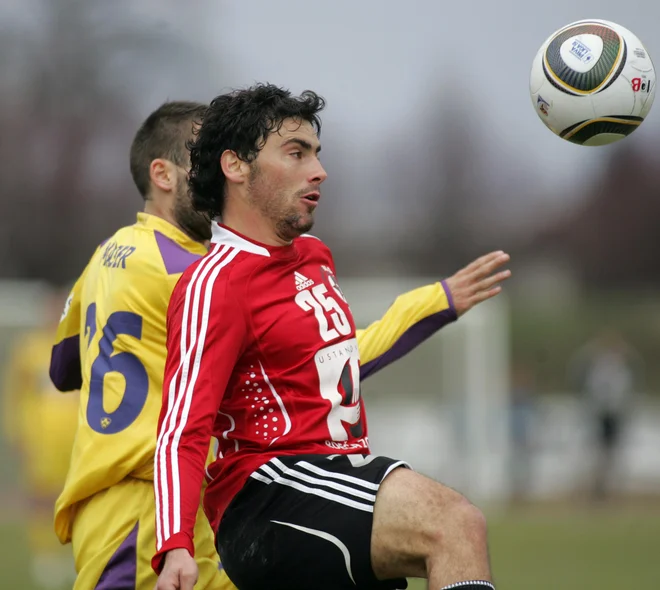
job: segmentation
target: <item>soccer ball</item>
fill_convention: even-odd
[[[563,139],[581,145],[593,146],[609,144],[627,136],[637,128],[648,114],[654,100],[656,79],[652,60],[640,41],[632,32],[617,24],[602,20],[584,20],[572,23],[555,32],[543,44],[533,62],[530,78],[530,91],[533,105],[539,117],[550,130]]]

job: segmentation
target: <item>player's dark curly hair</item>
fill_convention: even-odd
[[[230,149],[242,160],[249,163],[255,160],[270,134],[278,132],[286,118],[310,122],[318,135],[322,124],[318,113],[325,107],[325,100],[313,91],[307,90],[298,97],[293,97],[289,91],[271,84],[258,84],[249,88],[218,96],[210,104],[196,133],[196,138],[189,144],[191,165],[189,184],[193,197],[193,205],[198,211],[205,212],[212,217],[221,216],[225,198],[225,179],[220,162],[223,152]]]

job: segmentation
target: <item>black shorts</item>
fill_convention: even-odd
[[[366,589],[391,590],[408,588],[405,579],[382,581],[376,579],[371,566],[371,538],[375,497],[381,482],[395,468],[408,465],[404,462],[382,457],[355,455],[298,455],[274,458],[254,472],[227,508],[217,532],[217,548],[226,573],[240,590],[317,590]]]

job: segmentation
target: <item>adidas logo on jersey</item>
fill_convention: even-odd
[[[296,289],[300,291],[315,284],[314,281],[306,277],[300,273],[296,271],[294,274]]]

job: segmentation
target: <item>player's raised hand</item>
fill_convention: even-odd
[[[156,584],[155,590],[192,590],[198,578],[198,567],[194,559],[186,549],[180,548],[167,552],[163,568]]]
[[[495,251],[478,258],[445,281],[451,293],[456,312],[459,317],[477,304],[493,297],[501,291],[500,283],[511,276],[511,271],[498,269],[510,259],[509,255],[502,251]]]

